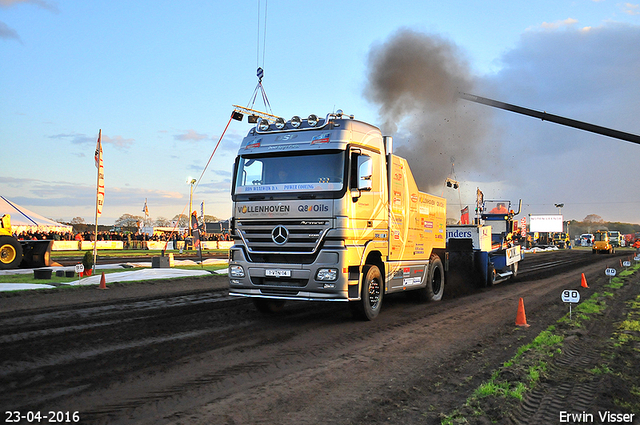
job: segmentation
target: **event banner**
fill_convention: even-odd
[[[529,215],[530,221],[530,232],[563,232],[563,216],[559,214],[554,214],[552,215]]]

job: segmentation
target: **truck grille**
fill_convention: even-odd
[[[272,220],[270,221],[237,221],[237,230],[250,254],[315,254],[330,226],[329,220]]]

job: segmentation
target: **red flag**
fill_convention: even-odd
[[[95,163],[96,168],[99,168],[101,159],[102,159],[102,155],[101,136],[101,130],[100,130],[94,155]]]
[[[100,129],[98,138],[94,157],[96,166],[98,168],[97,191],[96,210],[97,208],[97,218],[101,215],[104,198],[104,182],[103,159],[103,154],[101,142],[101,131]]]
[[[461,210],[461,215],[460,224],[469,224],[469,208],[467,205],[465,208]]]

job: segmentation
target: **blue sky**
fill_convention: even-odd
[[[92,158],[99,128],[103,135],[106,192],[101,224],[109,224],[125,213],[140,215],[146,198],[151,218],[170,218],[187,209],[190,178],[199,178],[229,118],[233,104],[248,106],[257,83],[256,66],[265,67],[264,86],[274,114],[288,118],[294,115],[325,114],[339,108],[394,135],[397,148],[412,152],[412,142],[421,159],[413,168],[422,189],[448,198],[452,216],[459,205],[472,203],[477,186],[490,198],[523,199],[525,214],[557,213],[554,203],[564,203],[564,218],[581,220],[588,214],[598,214],[606,220],[640,223],[640,192],[637,181],[640,146],[463,101],[442,106],[414,99],[411,107],[392,117],[372,85],[374,58],[406,41],[408,33],[419,43],[442,45],[475,94],[640,135],[640,4],[606,0],[479,2],[355,1],[329,4],[286,1],[106,1],[0,0],[0,143],[4,153],[0,168],[0,195],[52,219],[82,218],[94,222],[96,169]],[[236,147],[251,125],[233,120],[208,168],[194,191],[194,205],[205,201],[206,213],[227,219],[231,214],[230,177]],[[461,192],[445,191],[441,183],[450,173],[452,156]],[[434,80],[426,67],[413,81],[426,85]]]

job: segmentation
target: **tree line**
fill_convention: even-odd
[[[184,214],[175,215],[171,220],[164,217],[159,217],[155,219],[125,213],[116,220],[113,225],[98,225],[98,231],[108,231],[114,228],[124,231],[137,232],[140,223],[144,223],[145,226],[162,227],[173,227],[176,221],[179,227],[185,228],[189,226],[188,216]],[[95,225],[85,222],[84,218],[80,217],[75,217],[69,222],[57,221],[64,224],[72,225],[75,232],[93,231]],[[221,220],[214,216],[205,214],[203,222],[207,223],[217,222]],[[202,219],[199,216],[199,221]]]
[[[617,231],[623,234],[633,234],[640,231],[640,224],[613,222],[604,221],[600,216],[594,214],[590,214],[583,219],[582,221],[572,220],[568,222],[569,226],[569,231],[570,237],[575,238],[575,237],[585,233],[593,233],[598,230]]]

